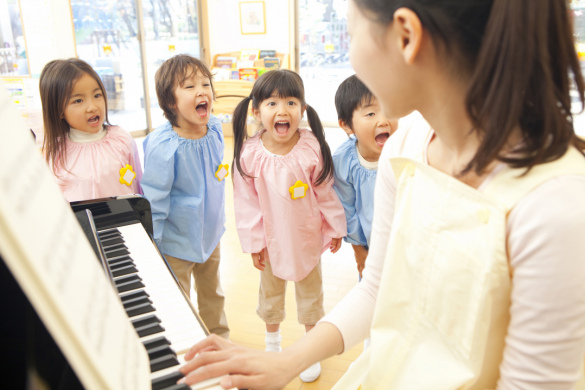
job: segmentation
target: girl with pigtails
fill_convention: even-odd
[[[570,390],[584,389],[585,323],[585,163],[585,141],[575,134],[570,89],[573,85],[583,107],[585,87],[573,37],[567,0],[348,0],[348,31],[351,36],[350,59],[356,74],[380,101],[386,118],[400,118],[418,110],[409,123],[401,121],[398,129],[383,147],[376,184],[371,244],[363,279],[314,329],[276,357],[232,345],[213,336],[195,345],[185,357],[186,383],[194,383],[210,375],[230,374],[221,381],[223,388],[279,389],[312,363],[351,348],[370,334],[372,343],[337,383],[335,389],[481,390],[538,389]]]
[[[295,282],[298,319],[307,332],[324,316],[320,255],[328,248],[334,253],[339,249],[342,237],[346,236],[346,224],[343,207],[332,187],[333,164],[330,150],[325,140],[325,134],[317,113],[305,103],[303,82],[299,75],[289,70],[273,70],[262,75],[255,83],[249,97],[240,102],[233,114],[234,150],[233,173],[236,225],[243,252],[251,254],[254,266],[261,271],[259,298],[257,313],[266,324],[266,351],[281,352],[280,324],[285,318],[285,297],[287,280]],[[250,101],[255,119],[261,122],[260,131],[248,138],[246,125]],[[301,374],[301,381],[312,382],[320,375],[320,366],[318,361]],[[298,127],[306,111],[311,130]]]

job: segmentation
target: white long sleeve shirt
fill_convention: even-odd
[[[571,389],[582,374],[585,351],[585,176],[562,176],[546,182],[520,200],[509,215],[506,229],[509,260],[512,273],[511,316],[504,355],[500,368],[500,378],[498,389]],[[396,184],[389,160],[389,149],[385,148],[381,156],[375,192],[375,209],[371,243],[363,279],[322,321],[332,323],[341,331],[346,350],[368,336],[393,220]],[[487,177],[479,190],[485,187],[492,177]]]

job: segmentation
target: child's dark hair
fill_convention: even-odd
[[[106,90],[99,76],[91,66],[83,60],[75,58],[61,59],[51,61],[45,65],[40,75],[39,86],[42,108],[44,128],[43,150],[47,161],[53,168],[55,172],[66,166],[65,140],[71,128],[64,118],[63,114],[75,83],[83,74],[89,75],[98,83],[103,95],[105,106],[105,117],[104,124],[109,125]]]
[[[335,103],[338,119],[343,121],[348,127],[353,128],[352,119],[354,111],[359,108],[371,104],[374,97],[369,89],[354,74],[343,81],[338,88],[335,95]]]
[[[243,99],[237,106],[233,115],[234,151],[234,160],[232,164],[232,173],[235,166],[243,177],[250,177],[247,173],[243,172],[240,163],[241,150],[244,142],[248,137],[247,128],[247,119],[250,100],[252,103],[252,107],[257,110],[262,102],[277,93],[279,97],[293,97],[299,99],[302,106],[306,106],[306,112],[310,128],[320,144],[320,149],[323,161],[323,169],[316,180],[315,185],[320,185],[333,177],[333,164],[330,149],[325,139],[325,135],[323,127],[316,111],[305,102],[304,89],[304,85],[300,75],[290,70],[283,69],[269,71],[260,76],[255,83],[249,96]]]
[[[182,85],[191,75],[199,73],[210,80],[214,101],[216,96],[213,84],[213,76],[206,64],[196,58],[186,54],[180,54],[166,60],[155,73],[155,83],[157,96],[160,108],[162,109],[166,118],[173,126],[178,127],[177,119],[177,115],[174,109],[176,102],[174,91],[177,85]]]
[[[451,61],[452,71],[469,75],[470,81],[466,98],[466,108],[475,130],[481,134],[481,143],[475,156],[462,173],[472,170],[480,175],[495,158],[514,167],[530,168],[534,165],[559,159],[571,144],[581,150],[585,149],[585,141],[575,135],[571,111],[570,85],[573,80],[583,105],[585,85],[573,43],[572,23],[569,19],[568,1],[562,0],[457,0],[444,1],[428,0],[354,0],[358,6],[367,10],[365,14],[383,25],[391,24],[395,10],[404,6],[415,12],[426,30]],[[523,142],[514,157],[502,156],[501,152],[513,130],[518,127],[522,130]]]

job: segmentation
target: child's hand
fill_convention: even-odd
[[[332,238],[331,244],[330,245],[330,249],[331,253],[336,253],[339,249],[341,245],[341,238]]]
[[[266,253],[266,248],[265,248],[260,252],[251,254],[253,261],[254,266],[261,271],[263,271],[265,267]]]
[[[366,259],[368,254],[368,250],[363,246],[357,245],[352,245],[354,250],[355,257],[360,278],[362,277],[362,271],[364,270],[365,266]]]

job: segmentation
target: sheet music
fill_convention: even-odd
[[[147,354],[135,331],[129,322],[121,304],[70,208],[36,146],[30,133],[15,110],[4,86],[0,80],[0,251],[6,263],[45,325],[68,360],[86,389],[150,389],[150,372]]]

